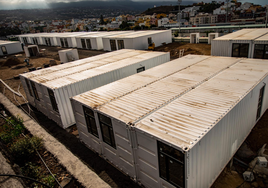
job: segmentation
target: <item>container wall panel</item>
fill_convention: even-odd
[[[139,182],[140,182],[147,187],[159,187],[159,178],[158,165],[157,144],[156,140],[153,139],[147,135],[141,133],[137,131],[136,130],[137,144],[137,148],[136,152],[137,160],[137,177]]]
[[[195,188],[210,187],[220,173],[231,159],[248,135],[256,123],[256,118],[258,101],[260,89],[264,85],[263,82],[268,83],[268,79],[267,77],[260,83],[250,92],[226,115],[197,143],[195,145],[188,153],[189,157],[187,172],[187,182],[188,188]],[[264,99],[263,98],[262,115],[268,107],[268,94],[267,96],[268,88],[265,86]]]
[[[110,39],[108,38],[103,38],[103,50],[106,51],[111,51],[110,43]]]
[[[230,41],[226,40],[227,41],[223,40],[212,40],[211,45],[211,55],[214,56],[224,56],[229,57],[231,56]]]
[[[28,88],[26,84],[25,78],[22,76],[20,76],[20,81],[21,79],[22,86],[25,92],[27,99],[30,105],[31,104],[33,106],[35,106],[34,99],[35,98],[31,96],[29,92]],[[31,86],[30,87],[31,89]]]
[[[55,122],[62,122],[63,128],[66,128],[74,124],[75,124],[75,120],[71,104],[69,98],[82,93],[96,88],[126,77],[137,73],[137,69],[144,66],[146,70],[163,63],[169,61],[169,54],[163,54],[165,55],[158,56],[150,59],[146,59],[137,63],[108,72],[77,82],[63,87],[56,90],[60,90],[55,96],[58,106],[61,119]],[[78,91],[77,86],[79,89]]]

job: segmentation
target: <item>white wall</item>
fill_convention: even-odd
[[[19,53],[23,51],[22,46],[21,48],[21,43],[19,42],[13,42],[15,43],[1,44],[0,45],[0,56],[4,56],[3,52],[2,54],[1,46],[5,46],[8,54],[7,55]]]
[[[190,150],[189,155],[189,159],[187,162],[188,165],[187,170],[188,175],[187,188],[210,187],[214,181],[230,160],[240,146],[249,134],[252,128],[255,126],[256,122],[257,107],[260,89],[264,85],[263,82],[268,83],[268,76],[262,82],[258,84],[254,90],[250,92],[225,116]],[[265,89],[262,110],[262,115],[268,107],[268,88],[266,85]]]

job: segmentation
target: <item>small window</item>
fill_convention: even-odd
[[[8,55],[7,50],[5,46],[1,46],[1,48],[3,55],[7,55],[7,53]]]
[[[38,45],[38,43],[37,38],[32,38],[33,42],[33,44]]]
[[[84,106],[83,105],[83,109],[86,122],[88,131],[90,133],[98,138],[99,138],[97,128],[95,119],[94,114],[94,112],[90,109]]]
[[[261,114],[263,99],[265,86],[263,86],[260,90],[258,101],[258,105],[257,110],[256,120],[258,120],[260,118]]]
[[[233,43],[232,50],[232,57],[248,57],[249,48],[249,44],[245,43]]]
[[[116,44],[115,40],[110,40],[111,51],[113,51],[117,50],[116,45]]]
[[[23,39],[24,44],[28,44],[27,38],[25,37],[21,38]]]
[[[63,38],[60,38],[61,46],[62,47],[64,47],[64,43]]]
[[[31,96],[33,97],[33,94],[29,84],[29,82],[25,77],[25,81],[30,95]]]
[[[137,69],[137,73],[141,72],[145,70],[145,67],[141,67]]]
[[[58,107],[56,101],[55,96],[53,90],[49,89],[47,89],[48,91],[49,96],[52,106],[53,110],[59,113]]]
[[[184,187],[185,183],[184,178],[184,154],[180,151],[173,148],[163,143],[158,141],[157,143],[158,145],[158,155],[159,167],[159,171],[160,177],[175,186],[180,188]]]
[[[86,39],[87,48],[91,50],[92,48],[90,39]]]
[[[100,125],[102,133],[103,141],[107,144],[111,146],[116,149],[115,140],[113,130],[111,119],[101,114],[98,114]]]
[[[85,39],[81,39],[82,48],[85,49],[86,49],[86,46]]]
[[[264,59],[268,59],[268,44],[264,45],[266,44],[255,44],[254,51],[254,58]]]
[[[123,40],[119,40],[117,41],[118,45],[118,50],[123,49],[124,49],[124,41]]]
[[[67,38],[64,38],[64,43],[66,48],[67,47],[68,48],[69,47],[68,44]]]
[[[152,38],[150,36],[148,39],[148,44],[152,44]]]
[[[33,91],[33,93],[36,99],[39,100],[40,100],[39,97],[38,93],[36,89],[35,84],[34,82],[30,81]]]

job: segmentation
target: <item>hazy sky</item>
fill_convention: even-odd
[[[17,9],[27,6],[25,7],[34,8],[49,8],[48,4],[54,2],[52,3],[59,2],[64,2],[69,3],[67,2],[72,2],[81,1],[79,0],[0,0],[0,9]],[[255,4],[259,4],[264,5],[268,4],[268,0],[237,0],[240,2],[251,2]],[[117,0],[120,1],[147,1],[170,2],[174,2],[174,4],[178,1],[176,0]],[[202,2],[200,1],[207,2],[211,2],[211,0],[182,0],[182,4],[186,4],[185,3],[190,1],[195,2]],[[104,1],[110,1],[108,0],[101,0]],[[93,0],[89,0],[87,1],[91,1]],[[86,1],[88,0],[83,0]],[[99,0],[94,0],[97,1]],[[221,0],[224,1],[226,0]]]

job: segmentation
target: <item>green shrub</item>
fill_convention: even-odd
[[[24,167],[22,167],[22,172],[24,176],[30,177],[34,179],[38,179],[40,175],[40,171],[41,169],[40,167],[36,165],[31,162],[27,162],[29,163],[26,163]]]
[[[7,124],[4,124],[1,132],[0,133],[0,139],[6,144],[12,143],[14,140],[18,138],[20,134],[24,132],[25,128],[23,124],[23,119],[18,116],[16,117],[11,117],[7,118],[6,123]]]
[[[55,186],[55,182],[56,182],[52,175],[48,175],[47,177],[42,178],[42,182],[51,187],[54,187]],[[54,175],[55,177],[55,174]]]
[[[33,137],[31,138],[27,136],[28,137],[22,138],[18,140],[14,143],[11,145],[10,150],[14,157],[17,162],[22,162],[33,156],[35,153],[35,149],[40,150],[43,146],[43,144],[42,139],[41,139],[37,137]]]

